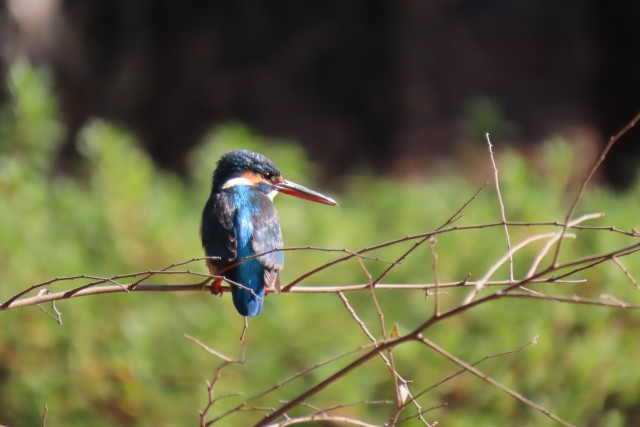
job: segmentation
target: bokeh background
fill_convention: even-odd
[[[277,202],[287,246],[318,246],[356,249],[436,228],[492,176],[483,134],[490,131],[498,158],[508,219],[520,221],[562,221],[585,170],[605,140],[640,109],[639,6],[623,2],[571,1],[466,1],[214,2],[8,0],[0,4],[0,296],[4,299],[32,284],[56,277],[84,274],[106,276],[158,268],[201,255],[198,224],[216,158],[229,149],[244,147],[262,152],[279,164],[286,177],[335,196],[342,204],[334,209],[279,197]],[[230,355],[239,355],[241,322],[227,298],[166,293],[105,295],[60,303],[64,324],[59,326],[36,308],[3,312],[0,336],[0,423],[11,426],[38,425],[48,404],[47,426],[100,426],[196,425],[207,396],[205,384],[219,362],[182,336],[187,333]],[[539,333],[539,343],[521,353],[485,362],[484,371],[576,424],[590,426],[634,426],[640,424],[640,345],[637,341],[638,314],[632,311],[521,301],[499,301],[449,320],[430,331],[428,336],[467,361],[520,346]],[[264,314],[250,325],[246,364],[225,370],[219,392],[253,394],[304,368],[367,342],[337,297],[329,295],[289,295],[268,299]],[[549,425],[548,419],[471,376],[462,376],[423,396],[422,407],[448,403],[427,418],[452,426]],[[633,130],[615,147],[577,213],[606,211],[593,225],[635,229],[640,202],[638,130]],[[438,242],[440,280],[478,278],[506,250],[501,229],[443,235]],[[395,397],[389,374],[378,360],[332,386],[311,403],[321,405]],[[397,350],[399,370],[421,390],[456,369],[425,348],[406,346]],[[585,273],[589,284],[552,289],[554,293],[595,297],[604,293],[638,303],[638,292],[613,265],[604,265]],[[406,332],[428,316],[433,305],[419,292],[379,293],[388,322]],[[565,244],[564,259],[611,250],[633,240],[605,232],[580,232],[577,241]],[[430,249],[424,246],[392,272],[388,282],[417,283],[432,281]],[[461,223],[474,224],[500,220],[496,195],[487,188],[467,210]],[[305,281],[310,284],[365,283],[363,270],[353,261]],[[269,408],[316,383],[337,367],[332,364],[255,403]],[[333,258],[325,252],[288,253],[284,282]],[[342,412],[381,425],[391,413],[389,406],[354,406]],[[369,297],[352,296],[356,309],[375,332],[378,318]],[[260,414],[243,411],[221,425],[250,425]],[[538,246],[518,257],[515,273],[523,275]],[[214,414],[242,400],[242,395],[216,403]],[[375,254],[391,260],[411,244]],[[514,228],[512,239],[521,240],[533,231]],[[442,303],[452,307],[464,296],[452,293]],[[632,273],[640,274],[632,257],[625,262]],[[366,265],[374,273],[385,267],[372,261]]]

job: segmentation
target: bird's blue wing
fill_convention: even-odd
[[[235,211],[232,198],[224,193],[219,193],[211,196],[207,202],[203,211],[201,226],[201,237],[206,256],[219,257],[219,260],[210,260],[214,266],[223,267],[235,261],[237,257],[238,245],[236,231],[234,224]]]
[[[241,186],[211,196],[205,207],[201,228],[202,240],[206,255],[220,257],[220,260],[210,260],[211,264],[219,270],[239,262],[235,266],[221,273],[232,282],[243,286],[231,286],[234,305],[241,315],[253,317],[262,311],[265,286],[269,288],[273,287],[279,290],[279,270],[283,267],[284,259],[283,251],[273,251],[282,248],[282,239],[276,210],[270,199],[262,193]]]
[[[255,254],[262,254],[257,258],[264,267],[264,275],[265,285],[270,288],[274,288],[277,293],[280,289],[279,272],[283,267],[284,263],[284,252],[278,249],[283,249],[283,241],[277,213],[273,203],[266,197],[261,198],[260,208],[252,217],[253,226],[252,247]]]

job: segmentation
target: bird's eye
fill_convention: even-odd
[[[277,177],[274,173],[270,172],[265,172],[263,175],[266,180],[273,182],[275,182]]]

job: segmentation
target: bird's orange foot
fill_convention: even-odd
[[[264,296],[266,297],[269,293],[269,287],[265,285],[264,288]]]
[[[210,290],[211,294],[215,295],[222,296],[224,292],[223,290],[222,283],[222,279],[220,278],[216,278],[210,287]]]

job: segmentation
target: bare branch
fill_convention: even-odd
[[[559,258],[562,242],[562,237],[566,232],[570,222],[578,206],[589,183],[597,170],[604,161],[611,148],[614,144],[640,121],[640,111],[617,133],[610,138],[607,144],[600,154],[595,160],[589,171],[583,179],[581,186],[570,208],[565,217],[564,224],[561,231],[561,236],[557,244],[552,263],[553,266],[557,266]]]
[[[74,289],[51,293],[40,293],[36,296],[20,298],[16,298],[17,295],[25,295],[24,290],[0,305],[0,311],[21,308],[56,301],[85,296],[114,293],[145,292],[210,292],[208,287],[204,282],[192,284],[175,285],[147,284],[138,284],[135,288],[131,289],[121,285],[101,286],[88,287],[83,285],[81,290]],[[328,293],[349,292],[370,290],[371,284],[364,284],[333,286],[328,285],[312,286],[299,286],[282,293]],[[435,288],[436,284],[377,284],[376,289],[404,291],[419,290],[429,290]],[[440,283],[438,288],[448,288],[474,285],[478,282],[463,280],[463,281]],[[573,284],[586,282],[582,280],[562,280],[554,277],[553,281],[549,279],[532,280],[532,283],[564,283]],[[515,282],[503,281],[488,281],[484,286],[507,286]],[[183,272],[173,272],[172,275],[198,276],[209,277],[209,275],[187,271]],[[223,290],[230,291],[231,287],[225,286]],[[56,281],[62,281],[68,278],[57,278]],[[78,278],[74,276],[67,279],[72,280]],[[157,272],[157,274],[169,274],[163,273]]]
[[[356,419],[343,416],[331,415],[322,413],[294,418],[293,418],[277,423],[271,424],[270,427],[283,427],[296,424],[306,423],[312,421],[324,421],[339,424],[345,424],[363,427],[379,427],[376,425],[372,424]]]

